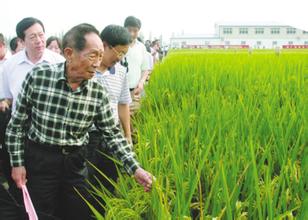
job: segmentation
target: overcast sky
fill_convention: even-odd
[[[58,33],[64,32],[73,26],[83,22],[87,22],[94,25],[101,31],[103,27],[109,24],[116,24],[123,25],[124,20],[128,15],[133,15],[141,19],[142,23],[142,31],[146,39],[150,37],[155,38],[159,38],[161,34],[166,42],[173,33],[208,34],[214,34],[214,26],[216,22],[276,22],[288,25],[292,25],[298,28],[308,30],[308,0],[197,0],[158,0],[154,1],[138,0],[89,0],[85,1],[79,0],[51,0],[47,1],[41,0],[25,0],[21,1],[7,0],[1,0],[0,9],[0,32],[9,37],[15,35],[15,28],[18,21],[25,17],[30,16],[39,18],[45,25],[47,36]]]

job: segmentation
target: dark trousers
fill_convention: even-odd
[[[71,220],[83,220],[92,219],[90,210],[86,204],[76,191],[77,190],[88,200],[90,199],[87,195],[85,179],[87,176],[87,168],[85,165],[85,148],[81,147],[69,153],[60,151],[60,146],[53,146],[36,143],[29,140],[25,149],[25,164],[27,175],[27,185],[34,207],[36,210],[40,220],[58,219]]]

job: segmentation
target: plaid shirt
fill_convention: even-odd
[[[110,152],[114,154],[118,159],[122,161],[126,170],[129,174],[133,174],[139,166],[131,147],[123,136],[120,130],[116,125],[111,110],[107,92],[99,83],[94,80],[84,81],[77,90],[73,91],[67,81],[65,71],[65,62],[58,64],[45,64],[35,67],[28,74],[24,82],[16,104],[16,109],[8,126],[6,134],[6,143],[10,154],[11,164],[13,167],[24,166],[24,143],[26,135],[33,141],[38,143],[63,146],[82,146],[88,144],[88,130],[94,124],[102,134],[103,137],[107,142]],[[28,120],[31,121],[29,130],[26,125]]]

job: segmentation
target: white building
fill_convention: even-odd
[[[308,48],[308,31],[301,30],[291,26],[272,23],[257,23],[255,24],[251,23],[247,24],[239,23],[219,23],[215,25],[215,35],[187,35],[183,34],[178,36],[174,36],[170,38],[170,44],[171,48],[249,48],[262,49],[285,48]]]

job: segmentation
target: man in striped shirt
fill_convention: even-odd
[[[109,25],[101,32],[100,36],[103,42],[104,46],[104,55],[100,66],[97,70],[97,72],[94,78],[97,80],[106,88],[109,95],[111,107],[116,122],[119,122],[119,119],[124,132],[124,134],[128,141],[131,142],[130,119],[129,108],[129,104],[132,102],[129,90],[127,75],[127,67],[123,66],[121,62],[128,50],[131,39],[129,33],[126,29],[121,26],[117,25]]]
[[[74,187],[85,196],[85,178],[87,178],[87,168],[85,164],[85,147],[88,143],[88,132],[94,123],[107,143],[108,150],[122,162],[127,172],[135,177],[138,182],[143,185],[146,191],[150,190],[152,183],[152,176],[140,167],[131,148],[114,121],[110,106],[107,92],[99,83],[91,79],[100,65],[104,48],[97,30],[92,25],[82,24],[74,27],[66,33],[63,39],[63,51],[67,62],[53,65],[45,64],[35,67],[26,77],[16,104],[16,109],[9,124],[6,135],[6,139],[12,167],[12,177],[19,189],[27,183],[28,188],[36,210],[42,213],[66,219],[90,219],[89,209],[75,191]],[[62,213],[57,213],[61,205]],[[29,120],[29,129],[25,126]],[[28,139],[27,144],[23,145],[26,138]],[[39,216],[39,219],[44,219],[44,216]]]
[[[130,114],[129,105],[131,101],[127,78],[127,68],[121,65],[120,61],[121,61],[128,50],[131,39],[129,32],[123,27],[116,25],[109,25],[101,32],[100,36],[103,42],[104,48],[104,55],[100,67],[98,67],[97,72],[93,80],[97,81],[106,88],[109,96],[111,107],[115,120],[123,129],[126,138],[131,144],[130,119]],[[106,143],[106,141],[101,138],[97,129],[91,129],[89,134],[90,138],[88,146],[88,158],[93,165],[114,181],[118,180],[117,169],[115,163],[107,157],[101,154],[101,152],[108,154]],[[90,165],[89,168],[89,177],[91,182],[98,185],[102,183],[111,193],[114,189],[113,185],[103,177]],[[97,177],[100,183],[95,182]]]

